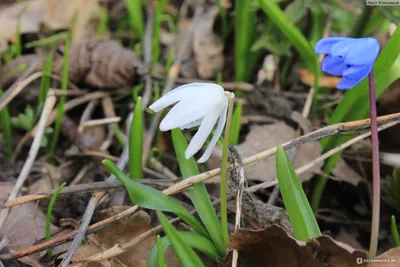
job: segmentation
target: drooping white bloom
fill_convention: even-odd
[[[160,125],[160,131],[167,131],[176,128],[185,129],[200,126],[195,135],[194,135],[185,152],[185,158],[189,158],[199,151],[212,131],[218,119],[218,124],[216,128],[215,133],[202,157],[197,161],[200,163],[207,161],[214,147],[222,133],[226,120],[229,98],[233,98],[234,94],[226,91],[220,86],[216,84],[202,83],[192,83],[186,85],[180,86],[163,96],[149,107],[153,111],[157,112],[175,103],[177,103],[164,118]]]

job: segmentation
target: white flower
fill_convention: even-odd
[[[214,147],[222,133],[226,120],[229,98],[233,98],[234,94],[229,92],[225,92],[221,86],[215,84],[203,83],[193,83],[181,86],[164,95],[150,106],[153,111],[157,112],[177,102],[178,102],[169,112],[160,124],[160,131],[167,131],[175,128],[186,129],[201,125],[195,135],[194,135],[185,152],[185,158],[189,158],[199,151],[212,131],[218,119],[218,124],[216,128],[215,133],[202,157],[197,161],[200,163],[207,161]]]

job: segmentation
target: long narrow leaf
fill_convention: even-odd
[[[391,224],[392,240],[394,247],[399,247],[400,245],[400,237],[397,226],[396,219],[394,215],[392,215],[391,218]]]
[[[12,134],[10,118],[8,108],[6,105],[0,112],[0,117],[3,129],[3,133],[6,146],[6,154],[8,158],[11,158],[12,154]],[[3,92],[0,87],[0,97],[2,97],[3,93]]]
[[[169,222],[165,215],[161,212],[157,212],[157,216],[167,235],[171,243],[175,253],[183,266],[188,267],[199,267],[204,266],[200,259],[197,255],[193,250],[178,233],[178,232]]]
[[[169,212],[175,213],[198,233],[206,237],[210,237],[207,232],[199,221],[186,209],[178,202],[174,199],[153,188],[136,182],[128,178],[114,163],[109,160],[103,160],[102,162],[110,172],[120,180],[124,185],[128,192],[131,202],[144,208],[160,211]]]
[[[242,106],[243,106],[242,102],[238,102],[234,110],[232,118],[231,132],[230,139],[230,143],[233,145],[237,145],[239,141],[241,127],[242,111]]]
[[[303,241],[307,241],[317,236],[321,235],[319,228],[306,196],[303,190],[302,185],[295,172],[293,167],[284,150],[281,146],[278,146],[276,156],[276,164],[278,180],[280,189],[287,212],[295,234],[296,239]]]
[[[158,234],[157,237],[157,256],[158,264],[153,267],[166,267],[165,259],[164,254],[164,250],[162,244],[161,238]]]
[[[188,191],[191,200],[195,208],[215,245],[218,249],[220,256],[224,257],[226,253],[226,246],[223,240],[221,225],[213,207],[206,188],[203,182],[201,182],[193,185]],[[180,129],[177,128],[172,130],[172,136],[174,148],[181,172],[183,178],[185,178],[199,174],[199,171],[196,163],[193,157],[186,159],[185,155],[185,151],[188,145],[185,138]]]
[[[45,232],[46,240],[50,240],[51,236],[50,237],[51,222],[51,218],[54,205],[58,196],[62,189],[66,184],[64,181],[57,189],[56,189],[50,200],[47,211],[46,220],[46,225]],[[48,258],[51,259],[52,250],[50,247],[47,251],[48,255]]]
[[[68,86],[69,72],[69,50],[72,42],[73,30],[76,23],[77,17],[77,11],[75,11],[73,18],[72,26],[68,32],[64,51],[63,60],[62,73],[61,90],[67,90]],[[54,133],[51,142],[50,141],[49,153],[52,154],[54,153],[59,136],[61,128],[62,118],[64,114],[64,107],[66,100],[66,96],[61,96],[58,103],[57,108],[57,114],[54,129]]]
[[[208,239],[202,236],[195,233],[183,231],[178,231],[179,236],[191,247],[196,250],[202,253],[214,261],[217,261],[218,257],[218,253],[213,243]],[[154,246],[149,255],[147,263],[147,267],[157,267],[159,266],[157,261],[160,250],[159,246]],[[171,246],[171,243],[168,236],[164,236],[161,240],[162,248],[161,249],[163,253],[167,248]]]
[[[129,16],[129,20],[131,28],[141,37],[145,36],[144,35],[144,31],[145,27],[144,24],[143,13],[142,0],[124,0],[128,10]]]
[[[130,177],[134,179],[138,179],[143,178],[142,166],[143,138],[143,119],[142,98],[138,96],[136,103],[132,119],[129,138],[129,165]]]
[[[253,65],[249,65],[254,63],[255,53],[250,51],[251,45],[254,40],[256,31],[256,16],[255,12],[251,13],[251,5],[252,1],[248,0],[237,0],[235,3],[235,81],[246,81],[252,69]]]

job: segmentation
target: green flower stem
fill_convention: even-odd
[[[372,150],[372,156],[373,178],[373,192],[372,215],[372,220],[371,233],[369,253],[369,257],[375,257],[377,249],[378,243],[379,224],[380,208],[380,172],[379,149],[378,129],[377,122],[377,114],[376,101],[374,81],[374,70],[372,69],[370,73],[368,78],[369,84],[370,108],[371,128]]]
[[[232,119],[233,107],[233,100],[231,96],[229,96],[229,101],[226,126],[225,125],[224,141],[222,151],[221,173],[220,174],[220,196],[221,204],[220,202],[221,221],[224,243],[227,244],[228,238],[228,233],[227,210],[227,177],[228,155],[228,149],[230,137],[230,131]]]

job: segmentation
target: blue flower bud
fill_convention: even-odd
[[[369,74],[378,55],[380,47],[378,41],[373,38],[358,38],[336,37],[330,37],[320,40],[315,47],[315,53],[320,54],[327,54],[327,56],[322,63],[322,70],[327,73],[334,76],[342,76],[343,78],[337,85],[338,89],[343,90],[351,88],[360,82]]]

